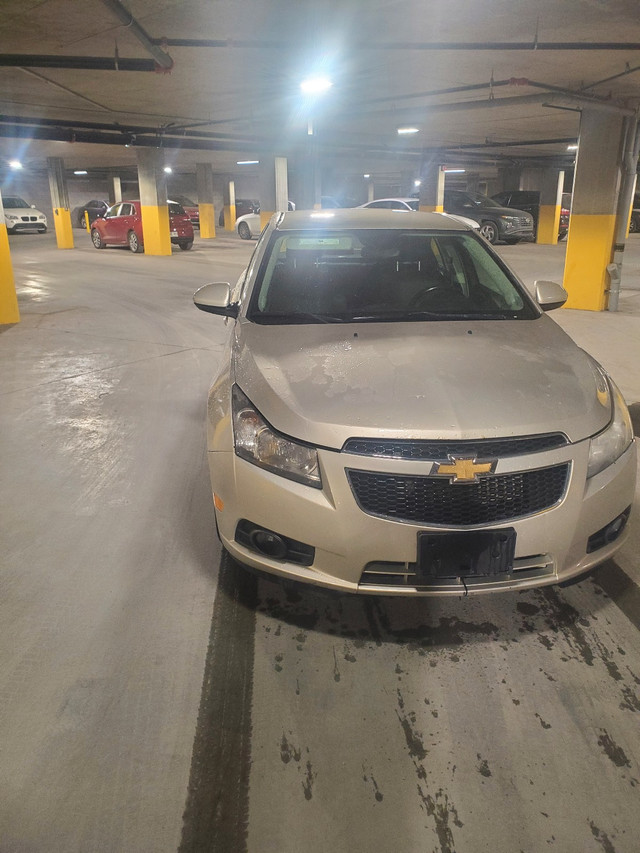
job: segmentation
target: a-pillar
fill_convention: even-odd
[[[614,256],[617,202],[620,182],[620,157],[622,142],[623,118],[622,114],[589,108],[582,111],[578,154],[576,161],[572,200],[572,207],[565,263],[564,286],[570,296],[564,306],[570,308],[600,311],[608,307],[609,276],[607,269]]]
[[[172,254],[170,235],[169,215],[167,201],[166,175],[164,171],[164,150],[155,148],[138,148],[136,152],[138,164],[138,179],[140,195],[144,250],[146,254],[163,256]]]
[[[196,168],[197,194],[198,198],[200,237],[204,239],[211,239],[216,237],[215,222],[214,197],[214,186],[213,169],[211,163],[197,163]]]
[[[0,190],[0,324],[10,324],[19,322],[20,318],[16,292],[7,231],[1,192]]]
[[[260,182],[260,219],[261,229],[265,227],[275,211],[286,211],[288,207],[288,194],[287,161],[286,157],[261,157],[259,170]]]
[[[557,245],[561,210],[562,195],[564,183],[564,171],[558,171],[554,169],[548,169],[541,172],[539,184],[539,206],[536,243]]]
[[[224,229],[230,231],[235,230],[236,216],[235,191],[235,184],[233,180],[229,178],[224,182],[223,189],[223,201],[224,223]]]
[[[54,218],[54,223],[58,249],[70,249],[74,248],[73,232],[71,218],[67,186],[63,159],[58,157],[49,157],[48,162],[48,172],[50,189]]]
[[[421,179],[419,195],[419,210],[425,212],[443,212],[445,175],[444,168],[439,164],[434,162],[430,162],[423,165],[421,172]]]

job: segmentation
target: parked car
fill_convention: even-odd
[[[260,209],[257,205],[254,211],[238,218],[236,221],[235,230],[241,238],[247,240],[258,237],[261,231],[261,224]],[[288,208],[290,211],[295,210],[295,204],[289,200],[288,203]]]
[[[235,283],[206,284],[193,295],[197,308],[229,318],[224,359],[211,388],[207,410],[211,481],[218,529],[223,546],[240,563],[278,575],[344,591],[417,595],[454,595],[528,588],[572,580],[610,557],[621,545],[635,492],[636,450],[628,409],[617,387],[599,364],[571,340],[544,312],[563,305],[567,295],[559,283],[536,281],[533,297],[479,233],[438,214],[355,209],[334,211],[333,217],[314,211],[277,214],[263,231],[248,271]]]
[[[73,209],[72,216],[72,220],[80,227],[86,227],[85,212],[87,212],[89,217],[89,223],[93,222],[96,218],[103,216],[109,208],[109,202],[98,199],[93,199]]]
[[[446,212],[470,217],[480,222],[480,233],[492,244],[501,241],[512,244],[524,240],[534,240],[534,224],[532,215],[521,210],[500,205],[487,196],[480,193],[445,189],[444,194],[444,208]]]
[[[414,197],[399,197],[374,200],[358,206],[361,208],[376,209],[419,211],[419,200]],[[470,218],[453,214],[441,213],[443,215],[457,220],[474,229],[479,229],[480,225],[477,221]]]
[[[20,232],[34,232],[45,233],[47,230],[47,220],[46,215],[36,208],[35,205],[29,205],[23,198],[15,196],[3,196],[2,201],[5,213],[5,220],[8,234],[14,234]]]
[[[198,203],[195,202],[188,197],[183,195],[171,194],[174,201],[182,206],[189,217],[194,227],[199,227],[200,222],[199,217],[199,208]]]
[[[236,219],[250,213],[259,212],[260,205],[258,200],[240,199],[236,199],[235,205]],[[220,227],[224,226],[224,210],[221,210],[219,216],[218,223]]]
[[[629,226],[629,233],[636,233],[640,231],[640,193],[636,192],[634,196]]]
[[[537,236],[537,229],[539,216],[540,200],[540,193],[537,191],[513,190],[511,191],[505,191],[492,196],[493,200],[505,207],[517,208],[531,214],[534,222],[534,231]],[[565,207],[565,199],[567,195],[570,201],[570,194],[562,194],[558,234],[558,239],[561,240],[567,236],[569,224],[570,212],[570,204]]]
[[[91,225],[91,239],[96,249],[102,249],[109,245],[128,245],[132,252],[144,252],[143,241],[142,219],[139,200],[117,203],[108,209],[104,216],[96,219]],[[183,251],[192,248],[194,237],[193,225],[180,204],[168,200],[171,242],[178,245]]]

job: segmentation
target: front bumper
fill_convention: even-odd
[[[453,526],[409,523],[367,514],[358,506],[346,473],[350,470],[425,476],[425,462],[362,456],[324,450],[319,451],[323,488],[317,490],[275,475],[237,457],[232,451],[214,451],[208,453],[213,492],[224,507],[216,513],[220,535],[225,548],[240,562],[271,573],[325,587],[363,593],[395,595],[455,595],[529,588],[570,580],[609,558],[624,541],[626,530],[612,542],[588,553],[588,539],[625,511],[633,503],[636,474],[636,448],[634,442],[615,463],[591,479],[586,481],[589,440],[544,452],[499,460],[496,475],[569,463],[569,475],[563,497],[550,508],[522,518],[501,520],[496,524]],[[489,530],[512,527],[517,531],[513,568],[507,573],[489,577],[428,579],[416,574],[418,534],[427,531]],[[243,520],[314,548],[312,565],[306,566],[266,556],[236,541],[237,524]],[[466,485],[451,485],[452,489],[464,489]]]

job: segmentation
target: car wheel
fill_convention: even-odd
[[[106,245],[103,241],[100,234],[97,229],[92,229],[91,234],[91,239],[95,248],[98,249],[102,249],[106,247]]]
[[[633,215],[630,220],[629,227],[629,233],[634,233],[638,232],[640,223],[638,219]]]
[[[494,244],[497,242],[498,236],[498,231],[497,227],[494,222],[488,221],[482,222],[479,230],[481,234],[486,238],[489,243]]]
[[[249,227],[246,222],[241,222],[238,226],[238,233],[241,239],[247,240],[251,239],[251,231]]]
[[[134,231],[130,231],[128,235],[128,244],[131,251],[135,253],[141,253],[143,250],[143,246],[139,239]]]
[[[84,212],[78,215],[78,217],[77,221],[78,227],[82,228],[85,227],[85,221]]]
[[[193,244],[193,240],[183,240],[178,243],[180,249],[184,251],[187,250],[191,249],[191,248]]]

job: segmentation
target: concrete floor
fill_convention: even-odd
[[[640,500],[637,496],[630,537],[615,561],[573,588],[445,601],[355,598],[284,585],[240,572],[221,555],[215,534],[205,455],[204,411],[207,387],[220,353],[224,322],[195,310],[190,299],[197,286],[210,280],[235,280],[254,247],[229,235],[168,259],[133,255],[125,250],[94,251],[84,233],[76,231],[76,251],[57,251],[52,234],[10,238],[22,323],[0,329],[0,464],[3,549],[0,609],[0,853],[150,853],[212,851],[219,853],[432,853],[533,853],[552,848],[567,853],[638,853],[640,629]],[[554,312],[553,317],[612,372],[640,422],[640,234],[629,239],[620,313]],[[561,279],[565,248],[523,245],[499,249],[528,285],[536,278]]]

